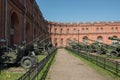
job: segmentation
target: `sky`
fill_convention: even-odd
[[[36,0],[37,3],[45,19],[49,21],[62,22],[102,22],[106,21],[104,22],[115,21],[120,21],[120,0]]]

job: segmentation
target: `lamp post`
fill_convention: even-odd
[[[79,28],[78,30],[78,45],[79,43]]]
[[[56,47],[56,42],[55,38],[56,32],[54,34],[54,44]]]
[[[78,45],[79,43],[79,28],[78,30]],[[79,46],[78,48],[78,53],[79,51]]]

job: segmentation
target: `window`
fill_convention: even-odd
[[[84,28],[82,28],[82,32],[84,32]]]
[[[119,42],[116,40],[112,40],[112,44],[117,44]],[[115,38],[117,38],[117,36],[112,36]]]
[[[102,42],[102,36],[98,36],[97,39],[98,42]]]
[[[82,31],[84,31],[84,28],[82,28]]]
[[[101,28],[101,33],[103,30],[103,28]]]
[[[85,36],[83,38],[83,43],[86,44],[88,43],[88,38],[89,37]]]
[[[96,28],[97,33],[99,30],[99,28]]]
[[[86,28],[86,32],[88,32],[88,28]]]
[[[60,42],[61,46],[63,45],[63,37]]]
[[[74,33],[76,33],[76,29],[74,27]]]
[[[114,28],[112,26],[111,30],[114,32]]]
[[[67,29],[67,35],[69,33],[69,29]]]
[[[62,34],[62,27],[60,30],[60,34]]]
[[[115,28],[117,33],[118,30],[118,27]]]
[[[57,29],[56,27],[54,33],[56,34]]]

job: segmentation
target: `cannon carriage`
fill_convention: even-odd
[[[26,44],[17,45],[11,46],[13,47],[9,47],[5,45],[1,45],[0,48],[0,63],[5,64],[19,64],[23,67],[25,68],[29,68],[33,66],[33,65],[37,63],[37,59],[36,55],[42,54],[46,54],[46,55],[53,52],[56,48],[53,46],[51,42],[47,42],[38,40],[36,41],[35,39],[34,43],[32,42],[29,43],[25,45]],[[0,44],[4,44],[6,41],[4,39],[0,39]]]
[[[36,62],[36,57],[34,53],[34,49],[32,44],[26,46],[22,45],[15,45],[11,47],[5,45],[1,45],[0,48],[0,63],[3,64],[19,64],[23,67],[25,68],[29,68],[33,66],[31,65],[34,65]],[[0,41],[1,44],[4,42]]]
[[[74,41],[69,40],[68,42],[69,46],[67,46],[67,47],[78,50],[87,51],[90,49],[88,44],[80,42]]]
[[[89,40],[95,43],[90,44],[92,52],[96,52],[100,54],[107,54],[108,55],[117,57],[120,56],[120,45],[118,44],[108,44],[100,42],[94,40],[88,39]],[[114,40],[119,40],[116,38],[110,37],[107,39]]]
[[[118,56],[116,57],[120,56],[120,39],[118,38],[112,37],[108,37],[109,40],[115,40],[115,43],[112,44],[112,49],[113,49],[110,53],[111,56]]]

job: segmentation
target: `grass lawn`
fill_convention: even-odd
[[[119,77],[112,73],[100,67],[95,64],[94,64],[87,60],[83,58],[76,54],[74,54],[76,53],[68,50],[67,50],[69,53],[78,58],[84,62],[89,66],[94,69],[100,74],[104,76],[112,79],[113,80],[120,80],[120,77]]]
[[[55,61],[55,57],[52,56],[48,62],[45,66],[42,71],[41,71],[36,79],[37,80],[45,80],[46,77],[48,73],[49,69],[51,66],[52,65],[53,65]],[[57,49],[54,53],[56,54],[57,53]],[[52,58],[53,58],[53,59],[52,60]]]
[[[0,80],[17,80],[21,75],[22,77],[23,73],[16,73],[12,72],[2,71],[0,75]]]

